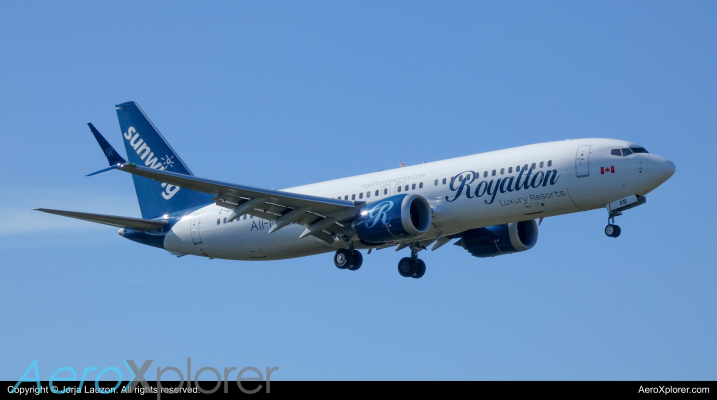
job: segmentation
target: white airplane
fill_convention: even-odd
[[[537,243],[538,227],[534,219],[602,208],[607,210],[606,236],[615,238],[621,234],[613,219],[627,209],[644,204],[646,195],[671,177],[676,165],[662,157],[649,153],[641,146],[624,140],[604,139],[581,139],[542,143],[422,164],[280,190],[271,190],[195,177],[135,102],[128,102],[115,106],[129,161],[125,161],[92,125],[88,124],[110,163],[110,167],[90,175],[114,169],[132,174],[142,215],[142,219],[46,209],[40,211],[120,227],[119,234],[131,240],[164,249],[178,256],[190,255],[233,260],[277,260],[334,252],[334,265],[340,269],[359,270],[363,259],[360,249],[410,248],[411,256],[399,260],[398,271],[402,277],[421,278],[427,269],[417,253],[430,247],[433,252],[452,240],[476,257],[490,257],[528,250]]]

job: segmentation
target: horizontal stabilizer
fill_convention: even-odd
[[[142,219],[137,218],[123,217],[88,213],[76,212],[38,208],[34,210],[57,215],[79,219],[103,224],[118,227],[146,231],[150,231],[158,229],[168,224],[168,222]]]

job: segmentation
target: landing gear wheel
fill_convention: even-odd
[[[352,261],[348,267],[348,270],[354,271],[359,269],[361,267],[363,260],[362,254],[358,251],[355,250],[351,252]]]
[[[426,267],[425,262],[419,259],[416,259],[415,261],[417,265],[416,271],[413,275],[412,277],[417,279],[422,277],[425,273],[426,271]]]
[[[398,271],[401,276],[405,277],[409,277],[413,276],[416,271],[417,267],[417,263],[416,263],[409,257],[405,257],[400,260],[398,264]]]
[[[605,234],[609,237],[617,238],[620,235],[621,231],[620,227],[616,225],[610,224],[608,224],[605,228]]]
[[[353,257],[352,252],[346,249],[340,249],[335,252],[334,258],[334,262],[336,267],[340,269],[345,269],[352,265]]]

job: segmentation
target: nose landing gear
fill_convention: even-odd
[[[639,206],[646,203],[646,199],[645,196],[636,195],[632,195],[605,205],[608,212],[608,224],[605,228],[605,234],[609,237],[617,238],[621,233],[620,227],[614,224],[614,217],[622,215],[622,211]]]
[[[618,216],[623,214],[619,211],[610,211],[608,217],[608,224],[605,228],[605,232],[606,236],[616,238],[620,236],[621,230],[619,226],[614,224],[614,217]]]
[[[605,228],[605,234],[609,237],[617,238],[620,234],[621,232],[621,228],[617,225],[612,224],[608,224]]]

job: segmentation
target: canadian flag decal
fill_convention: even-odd
[[[611,173],[615,173],[614,165],[609,167],[601,167],[601,174]]]

